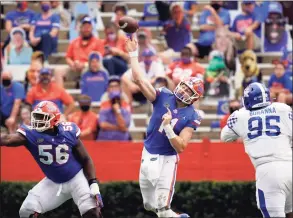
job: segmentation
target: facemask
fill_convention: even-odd
[[[116,34],[110,34],[109,33],[108,38],[110,41],[114,41],[116,38]]]
[[[217,3],[213,3],[212,5],[211,3],[211,7],[213,7],[216,11],[220,9],[221,7],[222,6]]]
[[[189,58],[181,58],[181,59],[184,64],[188,64],[191,63],[191,59]]]
[[[22,2],[18,2],[17,4],[17,8],[21,10],[25,10],[27,7],[26,3]]]
[[[80,106],[80,107],[83,112],[85,112],[89,111],[90,107],[89,105],[84,105]]]
[[[40,83],[45,84],[46,84],[50,83],[50,79],[48,78],[42,78],[42,77],[38,80],[40,80]]]
[[[152,61],[153,60],[144,60],[145,65],[149,65],[147,66],[151,65]]]
[[[85,40],[90,40],[92,36],[92,34],[88,35],[90,36],[82,36],[82,39]]]
[[[42,3],[41,8],[43,12],[48,12],[49,11],[51,7],[50,4],[43,4]]]
[[[7,79],[3,79],[2,82],[3,86],[5,87],[9,87],[11,84],[11,80]]]

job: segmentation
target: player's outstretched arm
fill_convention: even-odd
[[[74,148],[74,154],[77,159],[81,164],[83,167],[84,174],[86,178],[88,181],[90,187],[91,195],[95,197],[96,198],[100,208],[104,207],[103,203],[99,188],[98,182],[96,178],[95,168],[92,160],[85,147],[79,138],[77,144]]]
[[[150,81],[143,77],[141,68],[139,64],[138,57],[138,45],[137,41],[133,36],[131,39],[127,39],[126,46],[127,51],[129,52],[131,68],[132,72],[133,79],[135,83],[139,86],[140,90],[147,99],[151,102],[153,102],[156,98],[156,92]]]
[[[77,144],[74,148],[74,153],[77,159],[81,164],[83,167],[84,173],[88,181],[96,178],[95,169],[93,162],[87,151],[85,147],[80,139],[79,138]]]
[[[19,133],[14,133],[16,134],[11,134],[1,135],[0,144],[0,146],[4,146],[13,147],[21,146],[26,144],[26,138],[22,135]]]

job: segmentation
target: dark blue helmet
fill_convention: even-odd
[[[243,103],[244,107],[248,110],[265,107],[271,104],[270,98],[270,94],[268,89],[262,84],[257,82],[254,82],[245,88],[243,96]]]

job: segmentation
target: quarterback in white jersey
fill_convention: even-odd
[[[227,124],[221,132],[221,140],[226,142],[233,141],[240,137],[243,139],[245,150],[256,170],[256,194],[257,204],[264,217],[292,217],[292,109],[288,105],[281,103],[271,103],[268,89],[260,83],[251,83],[244,91],[244,95],[243,100],[244,108],[232,113],[227,122]]]

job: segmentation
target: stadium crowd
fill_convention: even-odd
[[[128,7],[126,3],[116,3],[111,11],[107,11],[107,2],[76,2],[48,1],[35,2],[17,1],[14,8],[3,15],[5,22],[5,30],[7,37],[1,37],[1,126],[10,133],[14,132],[20,123],[29,124],[31,108],[41,101],[48,100],[55,102],[63,113],[63,120],[76,122],[81,130],[81,139],[92,140],[131,140],[130,127],[133,122],[133,105],[149,105],[133,80],[129,65],[129,56],[125,48],[126,34],[119,29],[118,20],[125,15],[133,16],[137,11]],[[205,81],[205,97],[195,106],[200,108],[203,103],[215,101],[219,105],[224,100],[228,109],[218,114],[224,115],[221,121],[212,122],[211,128],[219,128],[224,126],[230,113],[241,107],[241,91],[252,82],[259,81],[267,84],[274,100],[292,105],[292,18],[286,15],[288,6],[286,2],[258,2],[251,0],[244,0],[240,3],[235,2],[213,1],[205,3],[194,1],[179,2],[169,1],[157,1],[145,4],[143,14],[139,22],[140,28],[136,34],[139,46],[139,60],[144,75],[157,88],[165,86],[172,90],[183,77],[195,76]],[[269,80],[265,78],[255,53],[268,53],[277,52],[283,54],[271,62]],[[68,29],[68,44],[64,57],[66,65],[53,65],[49,58],[58,55],[58,48],[64,39],[59,39],[60,31]],[[28,66],[21,81],[13,80],[22,66]],[[107,12],[112,12],[111,20],[105,24],[100,16]],[[73,97],[67,90],[72,87],[78,90],[78,97]],[[99,111],[93,110],[91,105],[99,101]],[[158,36],[153,36],[151,29],[156,28],[159,32]],[[30,10],[31,6],[40,7],[38,11]],[[149,106],[145,113],[152,113]],[[15,69],[11,66],[21,66]],[[159,45],[164,45],[163,50]]]

